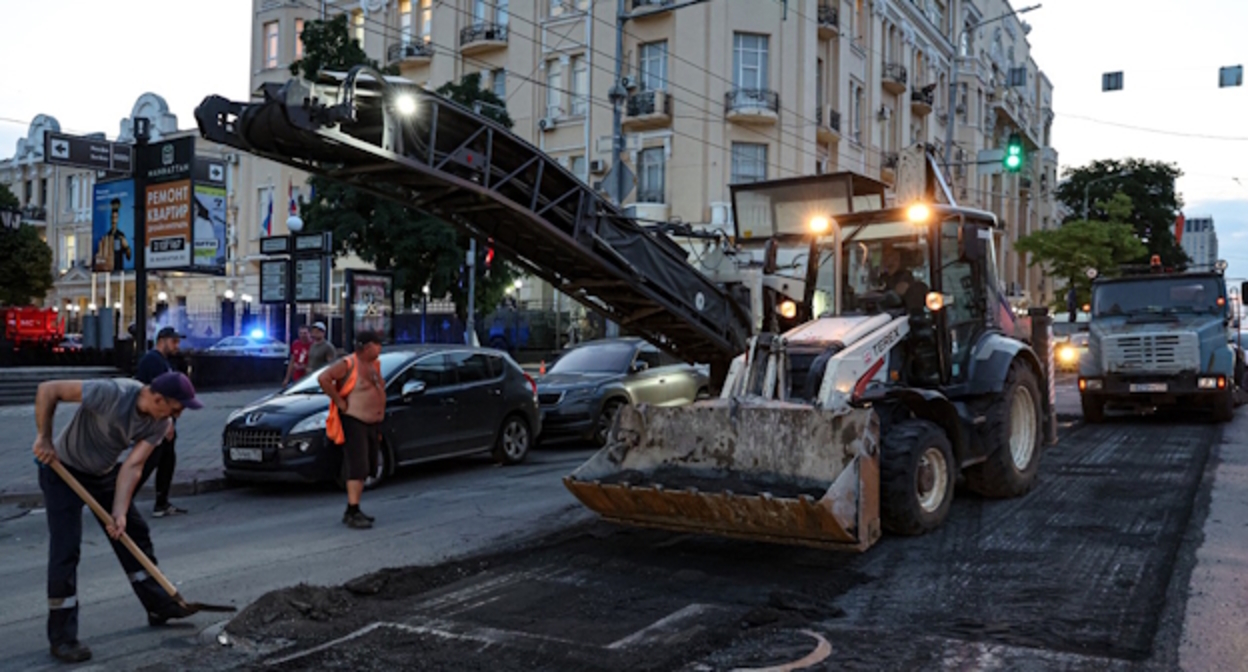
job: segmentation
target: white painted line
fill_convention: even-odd
[[[606,649],[615,650],[631,647],[656,638],[664,631],[670,631],[675,624],[697,617],[708,611],[721,608],[711,605],[693,603],[617,641],[607,645]]]
[[[377,622],[364,627],[345,636],[322,644],[307,650],[288,655],[278,659],[266,662],[266,666],[273,666],[308,656],[358,638],[388,624]]]
[[[791,672],[808,668],[821,662],[828,658],[832,652],[832,648],[829,642],[821,635],[809,630],[802,630],[801,632],[815,639],[817,644],[814,650],[799,660],[779,665],[762,668],[736,668],[731,672]]]

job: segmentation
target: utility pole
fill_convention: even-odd
[[[954,130],[956,122],[956,105],[960,52],[963,37],[969,31],[973,32],[985,25],[1014,16],[1023,14],[1041,8],[1040,3],[1018,10],[1014,10],[988,20],[978,22],[962,28],[954,45],[954,51],[950,67],[948,105],[947,110],[948,118],[946,126],[944,167],[947,174],[951,168],[954,137]],[[974,53],[968,53],[967,58],[974,58]]]
[[[465,338],[466,345],[472,345],[475,332],[475,261],[477,246],[475,237],[470,237],[469,246],[469,250],[467,256],[468,284],[468,299]]]
[[[148,167],[144,158],[147,154],[144,150],[150,140],[150,122],[148,118],[135,116],[132,123],[135,141],[133,168],[135,197],[134,216],[135,290],[136,361],[146,352],[147,344],[148,298],[146,253],[147,249],[146,232],[146,172]]]
[[[624,172],[621,165],[624,146],[624,139],[622,125],[624,104],[627,100],[627,92],[622,83],[624,63],[624,27],[628,19],[627,0],[617,0],[616,34],[614,80],[608,94],[613,108],[612,162],[611,169],[615,177],[615,205],[621,206],[624,199]]]

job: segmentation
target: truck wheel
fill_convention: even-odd
[[[954,459],[950,442],[943,429],[931,421],[912,419],[895,424],[882,439],[880,473],[882,524],[890,532],[905,535],[919,535],[934,529],[943,522],[951,506],[955,485]]]
[[[1213,417],[1215,422],[1220,423],[1229,422],[1233,419],[1235,411],[1235,392],[1233,387],[1225,392],[1214,400]]]
[[[1085,422],[1092,424],[1099,424],[1105,421],[1104,409],[1105,405],[1104,400],[1093,397],[1083,396],[1081,399],[1082,412]]]
[[[1038,471],[1039,457],[1043,436],[1041,396],[1035,376],[1025,364],[1016,360],[1011,366],[1002,393],[988,409],[987,419],[981,435],[988,448],[988,457],[985,461],[968,468],[966,472],[967,485],[972,490],[988,497],[1013,497],[1025,494],[1032,486]]]

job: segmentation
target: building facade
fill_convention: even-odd
[[[1193,266],[1207,270],[1212,269],[1219,258],[1217,233],[1212,217],[1194,217],[1184,219],[1181,241],[1181,248],[1189,257]]]
[[[1048,302],[1053,288],[1011,245],[1020,236],[1055,224],[1056,155],[1051,136],[1053,87],[1029,53],[1028,29],[1005,0],[790,0],[783,2],[709,2],[673,10],[671,0],[626,0],[622,47],[623,158],[637,179],[624,202],[638,218],[684,222],[710,228],[730,227],[729,184],[848,170],[893,182],[899,149],[917,143],[929,143],[942,158],[949,124],[953,124],[953,163],[948,172],[959,203],[996,212],[1004,224],[999,263],[1004,286],[1018,307]],[[288,79],[290,62],[302,55],[299,34],[306,22],[347,12],[352,33],[371,57],[430,89],[474,73],[505,102],[516,132],[591,184],[600,181],[611,165],[613,130],[611,91],[616,84],[616,0],[367,0],[363,1],[255,0],[252,86]],[[1016,134],[1023,140],[1028,155],[1022,172],[1005,174],[992,153]],[[521,298],[543,298],[541,283],[531,283]],[[281,168],[276,180],[301,182],[299,173]]]

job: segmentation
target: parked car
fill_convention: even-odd
[[[578,437],[603,445],[619,408],[626,404],[645,403],[664,406],[686,404],[709,394],[709,378],[704,371],[683,362],[636,337],[593,341],[567,349],[536,384],[542,414],[543,438]]]
[[[1080,358],[1088,351],[1089,333],[1085,331],[1071,334],[1065,341],[1056,345],[1056,364],[1059,371],[1078,371]]]
[[[456,345],[423,344],[387,350],[380,357],[381,372],[386,383],[387,405],[382,431],[383,449],[377,472],[366,482],[370,488],[392,474],[397,466],[490,451],[500,464],[522,463],[541,428],[534,381],[507,354],[490,349]],[[328,441],[324,430],[330,401],[320,389],[316,371],[289,388],[230,414],[224,429],[222,451],[226,477],[244,481],[342,482],[342,449]]]
[[[211,354],[248,355],[258,356],[285,357],[289,351],[285,343],[271,337],[253,334],[245,336],[234,336],[221,339],[208,348],[207,352]]]

